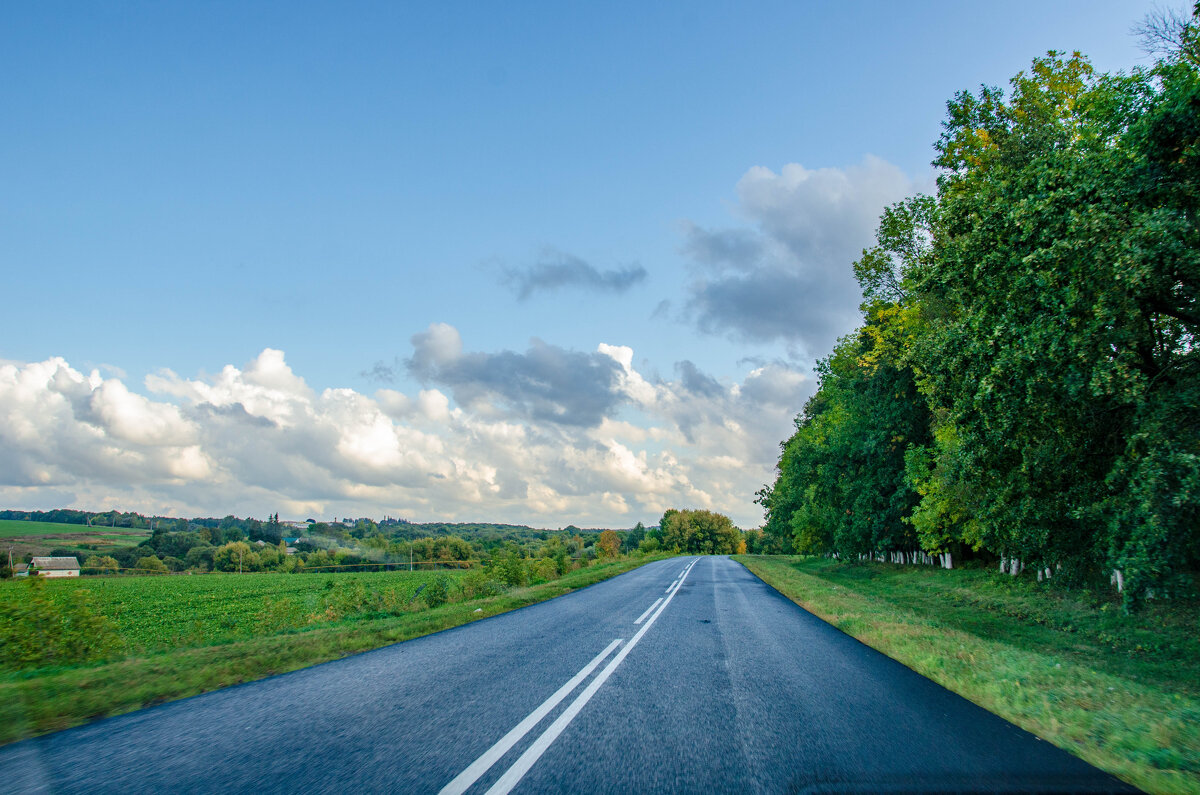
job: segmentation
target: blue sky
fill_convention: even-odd
[[[1149,2],[921,3],[194,3],[7,3],[0,11],[0,258],[8,300],[0,319],[0,501],[13,508],[106,507],[179,513],[366,515],[622,527],[656,520],[664,507],[713,507],[747,526],[759,521],[752,491],[770,478],[777,447],[813,386],[810,364],[856,323],[849,265],[885,204],[932,185],[932,153],[947,98],[983,83],[1001,85],[1049,48],[1084,51],[1101,71],[1127,69],[1145,60],[1129,30],[1152,8]]]

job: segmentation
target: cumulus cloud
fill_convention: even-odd
[[[737,184],[738,212],[751,225],[712,230],[685,222],[681,250],[694,264],[695,279],[688,289],[687,314],[701,330],[753,341],[783,341],[800,348],[808,358],[827,353],[837,337],[851,329],[858,321],[859,292],[850,265],[870,243],[882,209],[914,192],[915,185],[900,169],[872,155],[848,168],[809,169],[794,163],[785,165],[778,173],[761,166],[750,168]]]
[[[281,351],[267,349],[241,368],[229,365],[214,375],[187,378],[165,369],[145,379],[145,395],[116,378],[81,372],[59,357],[33,363],[0,362],[0,502],[16,507],[119,508],[189,515],[261,515],[278,511],[291,517],[392,514],[418,519],[493,520],[547,526],[625,526],[655,519],[668,507],[695,506],[722,510],[747,527],[759,521],[752,493],[771,477],[779,443],[810,387],[804,376],[780,363],[759,366],[736,383],[716,379],[689,362],[680,362],[672,379],[650,378],[634,369],[632,348],[603,344],[585,354],[536,343],[525,353],[468,353],[453,326],[435,325],[415,337],[410,367],[434,381],[412,394],[385,388],[370,396],[350,389],[313,390],[287,363]],[[589,399],[576,379],[599,394]]]
[[[617,270],[600,271],[592,265],[576,256],[548,248],[536,264],[524,269],[505,271],[500,283],[511,288],[520,300],[526,300],[536,292],[554,290],[568,287],[597,292],[623,293],[646,278],[648,273],[641,265],[635,265]]]

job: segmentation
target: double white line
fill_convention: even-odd
[[[438,795],[460,795],[470,787],[562,701],[604,661],[615,648],[621,648],[605,667],[538,738],[529,747],[487,792],[487,795],[505,795],[514,787],[557,738],[622,662],[667,606],[681,587],[685,578],[695,564],[694,560],[683,571],[664,600],[660,598],[636,623],[641,623],[651,611],[655,611],[636,634],[622,648],[623,639],[615,639],[572,678],[442,789]]]

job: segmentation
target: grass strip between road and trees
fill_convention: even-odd
[[[8,672],[0,675],[0,745],[245,682],[300,669],[490,617],[581,589],[669,555],[657,555],[601,562],[571,572],[552,581],[513,589],[498,595],[457,602],[402,615],[364,616],[225,643],[169,649],[97,664]]]
[[[1122,616],[1116,597],[1019,580],[981,569],[958,570],[873,563],[850,564],[809,557],[738,556],[734,559],[791,600],[839,629],[945,687],[1030,732],[1148,792],[1200,792],[1200,640],[1196,632],[1198,611],[1196,604],[1159,602],[1137,616]]]

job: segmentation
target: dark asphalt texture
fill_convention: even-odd
[[[805,612],[726,557],[701,557],[651,627],[516,787],[514,792],[1133,792],[1126,785],[936,685]],[[639,629],[634,623],[694,558],[678,558],[656,563],[563,597],[447,631],[315,667],[157,707],[0,748],[0,784],[6,792],[438,792],[618,637],[629,643]],[[619,652],[619,648],[468,790],[485,792]]]

